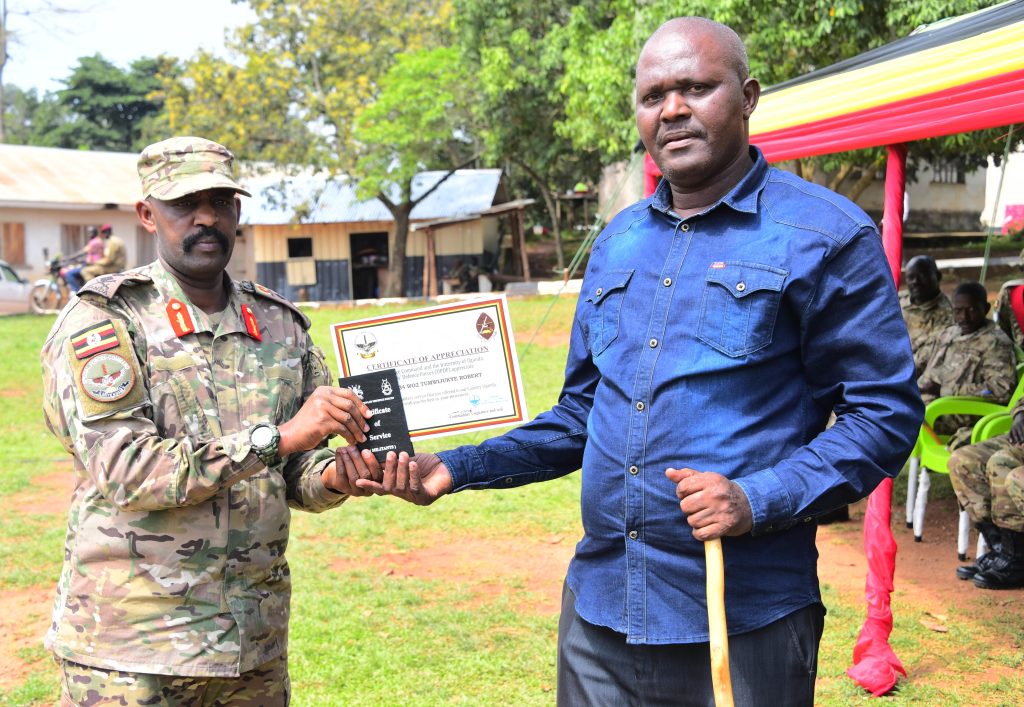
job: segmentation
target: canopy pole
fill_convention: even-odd
[[[885,479],[869,497],[864,520],[864,544],[868,567],[865,589],[867,615],[853,652],[853,664],[847,671],[848,675],[875,696],[886,694],[896,685],[899,673],[906,676],[906,671],[890,646],[889,639],[893,624],[891,601],[895,568],[896,544],[891,528],[892,479]],[[906,144],[887,145],[887,161],[882,235],[885,252],[897,287],[900,281],[902,250],[902,221],[905,186]]]
[[[900,284],[903,237],[903,220],[907,147],[905,143],[886,146],[887,155],[882,232],[883,244],[897,289]]]

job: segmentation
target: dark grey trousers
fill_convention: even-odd
[[[624,634],[585,622],[575,612],[573,595],[566,585],[564,589],[558,637],[557,703],[559,707],[684,705],[698,707],[715,706],[708,644],[631,645],[626,643]],[[729,636],[729,654],[735,707],[813,707],[819,643],[824,625],[824,606],[816,604],[797,611],[765,627],[745,634]]]

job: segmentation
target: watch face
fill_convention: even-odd
[[[273,440],[273,431],[269,426],[261,425],[253,429],[250,438],[252,445],[262,448],[271,444]]]

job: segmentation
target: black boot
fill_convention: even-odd
[[[995,556],[988,566],[974,577],[975,586],[986,589],[1010,589],[1024,587],[1024,533],[1001,528],[1002,548]]]
[[[975,524],[976,528],[985,539],[989,549],[985,555],[977,558],[974,563],[957,567],[956,572],[957,578],[965,581],[974,578],[979,572],[984,571],[996,556],[1002,547],[1000,529],[988,520]]]

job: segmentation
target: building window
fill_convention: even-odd
[[[25,255],[25,229],[23,223],[1,223],[0,228],[0,258],[4,259],[11,265],[21,266],[26,264]]]
[[[313,258],[313,253],[312,238],[308,237],[300,238],[287,238],[288,258]]]
[[[941,162],[932,166],[932,170],[931,183],[954,184],[966,184],[966,172],[962,166],[952,162]]]

